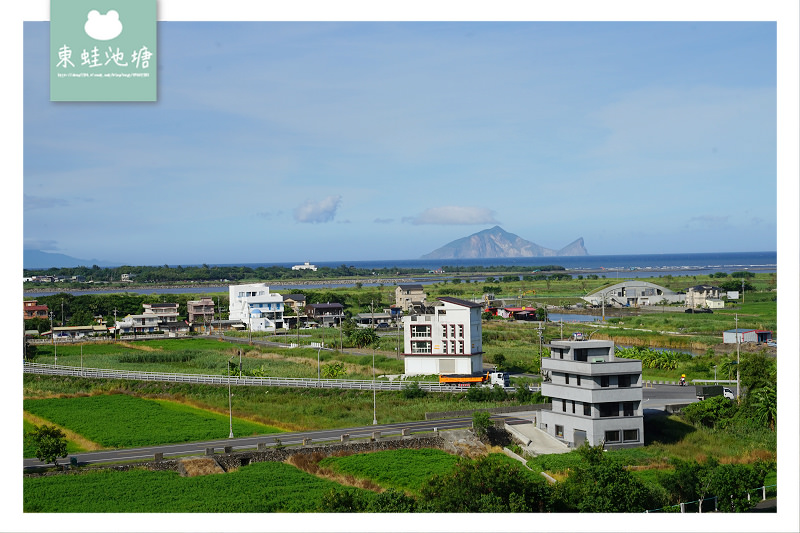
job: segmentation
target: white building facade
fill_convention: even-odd
[[[454,298],[443,297],[438,299],[439,303],[429,308],[430,312],[423,314],[416,314],[403,317],[405,375],[456,374],[470,374],[482,372],[483,363],[481,312],[482,305]]]
[[[259,284],[250,284],[229,286],[229,320],[240,320],[250,331],[274,331],[285,327],[283,316],[283,296],[277,293],[271,293],[267,284],[261,283]]]
[[[642,365],[640,360],[614,357],[614,341],[585,340],[581,341],[557,341],[550,343],[551,357],[542,359],[542,370],[545,375],[541,393],[552,399],[551,410],[542,410],[539,427],[550,435],[576,448],[586,442],[593,446],[602,444],[607,448],[643,446],[644,442],[643,412]]]

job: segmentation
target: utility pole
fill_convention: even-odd
[[[740,342],[739,337],[740,333],[738,329],[738,314],[735,314],[735,327],[737,343],[737,375],[736,398],[738,403],[740,395],[740,373],[739,369],[740,359]]]
[[[51,310],[50,314],[51,336],[51,342],[53,346],[54,352],[54,365],[57,364],[57,357],[55,341],[55,336],[53,326],[53,322],[54,314]]]
[[[234,438],[234,435],[232,427],[232,400],[230,376],[230,358],[228,361],[228,377],[229,399],[229,425],[230,429],[229,438]]]
[[[117,322],[117,310],[115,307],[113,311],[114,315],[114,338],[116,341],[116,333],[118,329]]]
[[[373,393],[373,425],[377,425],[376,412],[376,400],[375,377],[375,347],[373,342],[372,351],[372,355],[373,363],[372,361],[373,371],[372,383]],[[371,301],[371,319],[373,331],[374,333],[374,301]]]
[[[541,375],[542,355],[543,331],[543,323],[540,321],[538,325],[539,339],[539,355],[540,373]]]

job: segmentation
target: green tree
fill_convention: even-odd
[[[45,463],[53,463],[56,467],[58,458],[67,457],[67,441],[66,436],[63,431],[54,426],[44,425],[39,426],[35,426],[33,430],[29,431],[26,436],[34,450],[34,454],[36,458]]]
[[[699,499],[698,488],[700,485],[700,481],[706,474],[708,469],[708,465],[702,465],[696,461],[685,461],[678,459],[672,459],[671,463],[674,468],[672,471],[665,474],[659,480],[661,484],[667,491],[670,497],[671,503],[675,504],[693,501]]]
[[[495,454],[473,461],[463,460],[458,463],[449,474],[435,476],[423,485],[420,491],[420,502],[424,502],[424,510],[435,512],[462,513],[493,512],[549,512],[552,508],[552,491],[546,481],[532,476],[519,467],[510,463],[504,456]]]
[[[697,402],[695,402],[683,408],[682,412],[687,421],[693,424],[699,424],[708,427],[723,427],[733,418],[736,413],[737,408],[733,402],[723,396],[717,396]]]
[[[472,423],[474,432],[479,438],[487,435],[488,431],[492,424],[489,413],[486,411],[475,411],[473,414],[473,421]]]
[[[577,450],[583,459],[582,463],[574,468],[561,488],[563,500],[566,510],[576,510],[580,512],[642,512],[648,509],[660,507],[664,503],[658,496],[656,492],[648,487],[623,466],[605,455],[602,445],[592,447],[586,443]]]
[[[739,368],[741,384],[747,391],[754,391],[754,390],[776,384],[777,380],[777,368],[775,359],[763,353],[752,353],[741,356]]]
[[[701,497],[713,495],[717,497],[717,508],[719,512],[745,512],[757,504],[758,498],[748,498],[748,491],[763,486],[765,473],[761,468],[738,464],[721,464],[712,469],[701,479],[700,484],[703,490]]]
[[[771,384],[767,386],[753,391],[748,395],[751,396],[751,407],[753,411],[753,419],[762,427],[766,427],[774,431],[776,427],[777,415],[777,401],[776,384]]]
[[[343,362],[336,361],[322,366],[321,371],[322,377],[328,379],[340,379],[345,377],[347,373],[346,368]]]
[[[356,327],[348,335],[349,342],[358,348],[363,348],[375,345],[380,338],[373,328],[360,328]]]

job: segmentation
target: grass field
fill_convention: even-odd
[[[194,337],[182,339],[171,339],[125,342],[87,343],[83,345],[59,345],[57,349],[58,363],[66,366],[175,373],[192,373],[222,375],[227,374],[229,359],[237,365],[233,373],[238,372],[239,354],[240,349],[243,373],[259,372],[265,376],[276,376],[294,378],[316,378],[318,371],[318,350],[310,348],[267,348],[259,346],[237,345],[215,339]],[[339,360],[345,364],[348,379],[372,379],[372,354],[356,355],[334,351],[319,352],[320,366]],[[403,361],[380,354],[375,354],[376,375],[403,373]],[[39,345],[36,363],[52,363],[54,359],[53,345]]]
[[[68,398],[26,399],[23,403],[25,411],[69,429],[82,436],[107,448],[121,448],[195,441],[227,437],[229,433],[229,416],[199,409],[171,401],[155,399],[145,399],[123,394],[111,394]],[[234,435],[241,436],[275,433],[280,430],[270,426],[237,418],[233,422]]]
[[[367,390],[306,389],[233,386],[233,416],[286,430],[297,431],[371,425],[373,418],[373,393]],[[224,386],[90,379],[74,377],[46,376],[25,374],[23,381],[24,398],[76,397],[81,395],[120,392],[135,396],[172,400],[221,413],[228,412],[228,388]],[[501,406],[503,402],[477,402],[466,400],[464,393],[429,394],[421,398],[406,399],[401,392],[380,392],[376,393],[377,405],[377,419],[380,424],[424,419],[426,412],[446,411]]]
[[[182,477],[174,472],[152,472],[138,469],[125,472],[104,470],[52,477],[23,478],[23,512],[58,513],[84,512],[89,513],[273,513],[281,512],[298,513],[316,511],[318,503],[326,492],[341,486],[336,483],[307,474],[292,466],[282,463],[253,463],[234,472],[194,477]]]
[[[319,462],[319,466],[330,469],[337,473],[350,475],[358,479],[365,479],[370,480],[385,488],[392,488],[403,491],[417,493],[424,482],[434,475],[448,473],[458,461],[458,457],[436,449],[423,449],[421,450],[398,450],[358,454],[341,457],[328,457]]]

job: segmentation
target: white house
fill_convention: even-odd
[[[282,295],[270,292],[268,286],[264,283],[255,284],[235,285],[229,286],[229,320],[240,320],[250,331],[273,331],[284,328],[283,311],[284,307]]]
[[[440,297],[437,304],[429,308],[425,314],[416,314],[403,317],[405,375],[452,374],[470,374],[481,372],[483,367],[481,304],[450,297]]]
[[[301,270],[306,270],[317,271],[317,267],[315,265],[311,264],[308,262],[304,262],[304,264],[300,265],[295,265],[291,267],[294,271]]]
[[[546,375],[540,393],[552,399],[552,408],[541,412],[540,429],[573,447],[579,447],[584,441],[593,446],[602,444],[607,448],[640,446],[644,444],[643,413],[642,365],[640,360],[615,357],[613,341],[588,340],[578,341],[555,340],[550,344],[551,357],[542,359],[542,371]]]
[[[159,319],[157,315],[152,313],[142,313],[144,314],[128,315],[123,318],[118,320],[115,325],[116,330],[120,333],[145,333],[159,331]]]
[[[724,308],[724,302],[720,298],[721,289],[719,287],[707,285],[698,285],[688,288],[686,294],[686,307],[691,309],[698,308],[708,308],[715,309]]]

